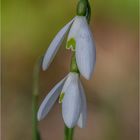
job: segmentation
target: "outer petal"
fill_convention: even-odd
[[[76,76],[69,85],[69,86],[66,91],[65,94],[62,105],[62,113],[64,121],[67,126],[67,127],[71,128],[75,126],[76,125],[79,118],[79,117],[81,110],[81,99],[80,92],[79,88],[78,77]]]
[[[37,116],[38,120],[42,120],[48,113],[54,104],[58,97],[61,92],[63,85],[66,79],[66,77],[60,81],[49,93],[45,98],[40,107],[38,111],[38,112]]]
[[[43,70],[46,70],[52,61],[56,54],[65,36],[70,27],[73,22],[74,19],[72,19],[69,23],[64,26],[57,34],[51,43],[45,54],[43,61],[43,65],[42,66]]]
[[[80,87],[82,102],[82,107],[80,115],[78,122],[78,126],[81,128],[84,128],[86,126],[87,116],[87,107],[86,98],[83,87],[80,81]]]
[[[96,50],[92,35],[91,31],[90,30],[85,17],[81,17],[81,20],[79,20],[81,27],[80,25],[80,29],[81,30],[77,31],[77,35],[75,36],[76,42],[76,59],[78,67],[80,72],[86,79],[90,79],[92,75],[96,60]]]

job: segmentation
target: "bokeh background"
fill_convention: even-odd
[[[93,78],[89,81],[82,79],[86,93],[88,104],[88,118],[87,127],[83,129],[76,128],[74,138],[74,140],[138,140],[138,80],[138,8],[138,0],[90,0],[92,10],[92,14],[90,26],[94,34],[94,38],[96,42],[97,54],[97,60],[95,72]],[[35,61],[47,48],[54,36],[59,30],[62,27],[75,16],[77,0],[27,0],[2,0],[2,48],[2,98],[2,140],[31,140],[32,132],[31,110],[32,88],[32,73]],[[61,48],[47,72],[41,72],[40,83],[40,103],[52,87],[69,72],[70,52],[64,49],[65,44],[64,42]],[[61,107],[57,102],[45,120],[39,122],[39,129],[41,133],[42,140],[63,140],[63,121],[61,115]]]

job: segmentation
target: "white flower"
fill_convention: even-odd
[[[81,83],[79,79],[79,75],[76,73],[71,72],[63,79],[51,90],[42,103],[39,109],[38,114],[38,120],[42,120],[48,113],[60,95],[59,102],[62,102],[62,113],[63,119],[67,127],[71,128],[75,126],[76,124],[80,127],[82,128],[85,127],[86,123],[87,115],[87,110],[86,99],[84,91]]]
[[[67,49],[71,49],[72,51],[76,51],[76,61],[80,72],[86,79],[90,79],[92,75],[96,60],[96,51],[94,41],[89,27],[85,16],[77,16],[73,19],[60,30],[55,37],[51,43],[45,54],[43,61],[43,70],[46,70],[49,66],[56,54],[68,30],[70,29],[68,36],[67,43]]]

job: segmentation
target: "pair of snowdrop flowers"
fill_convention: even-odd
[[[43,70],[46,70],[49,66],[54,58],[62,42],[68,31],[69,31],[67,42],[66,49],[70,49],[75,52],[76,61],[80,74],[88,80],[91,78],[95,64],[96,60],[96,52],[95,45],[93,39],[92,34],[90,30],[85,16],[77,16],[74,18],[59,31],[53,40],[48,48],[44,57],[42,66]],[[42,120],[48,113],[58,98],[59,98],[59,103],[62,103],[62,113],[63,119],[65,123],[68,128],[71,128],[77,125],[81,128],[85,127],[86,123],[87,115],[87,108],[86,99],[83,87],[81,82],[79,78],[79,73],[74,72],[70,72],[68,75],[57,84],[54,87],[48,94],[42,103],[39,109],[38,114],[38,120]]]

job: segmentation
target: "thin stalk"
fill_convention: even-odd
[[[65,140],[73,140],[74,128],[68,128],[66,125],[65,127]]]
[[[38,129],[37,117],[38,105],[39,89],[39,80],[40,70],[40,66],[42,61],[42,57],[38,59],[34,67],[33,72],[33,84],[32,99],[32,139],[35,140],[40,140],[40,135]]]
[[[36,95],[32,95],[32,123],[33,121],[32,126],[32,139],[35,140],[40,140],[40,136],[37,125],[38,124],[37,121],[36,117],[38,108],[38,96]]]

